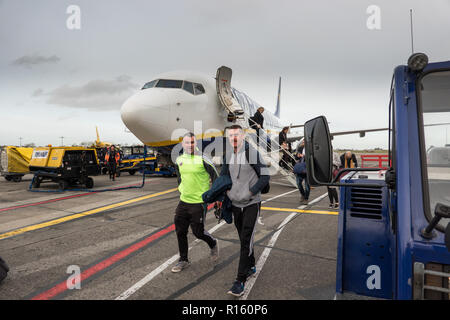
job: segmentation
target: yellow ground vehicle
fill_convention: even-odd
[[[95,148],[73,147],[40,147],[34,149],[29,167],[31,172],[35,174],[32,187],[39,188],[42,181],[49,180],[58,183],[62,190],[66,189],[71,185],[75,185],[79,184],[84,185],[88,188],[92,188],[94,184],[93,180],[90,176],[94,176],[100,174],[100,166],[98,162],[97,154]]]
[[[24,175],[29,173],[29,163],[31,159],[33,148],[24,147],[6,146],[0,152],[0,173],[7,181],[11,181],[20,182]]]

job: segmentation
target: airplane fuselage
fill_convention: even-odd
[[[222,137],[224,128],[234,123],[228,121],[228,113],[222,106],[217,95],[216,86],[216,80],[212,77],[192,72],[177,71],[158,75],[150,82],[124,102],[121,111],[122,120],[131,132],[146,145],[161,150],[169,150],[175,145],[180,142],[180,138],[188,131],[193,132],[197,138],[209,143],[217,137]],[[232,88],[233,97],[239,102],[247,117],[252,116],[260,105],[238,90]],[[263,112],[264,120],[264,128],[269,135],[277,135],[283,126],[280,119],[267,110]]]

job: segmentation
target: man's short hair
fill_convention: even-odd
[[[194,137],[195,139],[195,135],[191,132],[187,132],[187,133],[183,135],[182,139],[184,139],[186,137]]]
[[[226,129],[241,129],[239,130],[243,131],[243,129],[240,125],[236,124],[232,125]]]

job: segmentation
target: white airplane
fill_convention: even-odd
[[[153,80],[145,84],[142,89],[125,101],[121,109],[121,117],[127,128],[139,139],[145,144],[154,148],[165,150],[180,142],[179,137],[183,135],[180,128],[196,133],[198,139],[204,139],[206,144],[217,137],[222,137],[224,128],[234,123],[228,121],[228,111],[221,105],[216,88],[216,81],[213,77],[189,71],[176,71],[159,75]],[[273,114],[265,108],[264,115],[264,127],[269,133],[277,134],[285,124],[279,119],[279,103],[277,111]],[[248,117],[252,116],[260,105],[241,92],[233,88],[232,93]],[[201,121],[201,134],[194,127],[195,121]]]
[[[243,123],[248,125],[248,120],[261,106],[244,93],[230,86],[231,78],[231,69],[223,66],[217,70],[216,78],[190,71],[177,71],[165,73],[155,76],[153,80],[145,84],[142,89],[134,94],[123,103],[121,110],[121,117],[127,128],[140,140],[146,145],[164,154],[169,154],[171,149],[181,141],[181,137],[188,131],[193,132],[202,143],[203,149],[216,138],[223,138],[224,128],[234,124],[230,119],[230,110],[236,108],[243,112]],[[264,115],[264,130],[272,138],[277,136],[284,126],[301,127],[303,125],[292,125],[280,119],[280,100],[281,78],[280,77],[276,110],[274,114],[265,108]],[[387,130],[387,128],[382,128],[331,133],[334,135],[358,133],[362,136],[368,131],[378,131]],[[289,137],[290,141],[303,137]]]

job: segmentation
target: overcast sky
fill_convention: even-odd
[[[243,0],[175,0],[169,1],[137,0],[89,0],[85,1],[43,0],[0,0],[0,145],[18,145],[20,136],[23,143],[59,145],[63,135],[65,145],[95,140],[95,126],[99,127],[102,140],[118,143],[135,143],[140,142],[130,133],[125,132],[119,110],[124,100],[158,73],[180,69],[196,70],[214,76],[218,67],[225,65],[233,69],[232,86],[244,92],[271,111],[275,110],[278,76],[282,76],[281,117],[299,125],[317,115],[327,115],[331,131],[386,127],[388,120],[388,97],[390,81],[394,67],[405,63],[411,52],[409,21],[409,8],[414,9],[414,50],[427,53],[431,61],[450,60],[450,0],[384,1],[349,0],[345,1]],[[387,133],[369,133],[362,139],[356,135],[336,138],[333,145],[337,148],[370,148],[387,146]],[[70,5],[77,5],[81,10],[81,30],[69,30],[66,25],[69,15],[65,12]],[[370,30],[366,22],[372,15],[365,12],[371,4],[380,7],[380,29]]]

